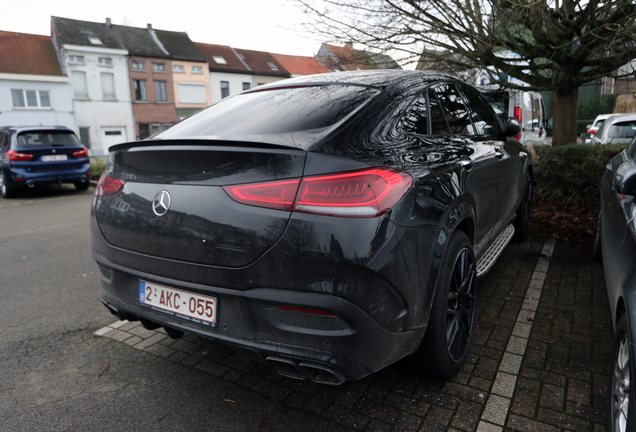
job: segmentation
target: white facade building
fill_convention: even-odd
[[[58,76],[0,73],[0,126],[64,126],[76,131],[76,125],[73,111],[72,92],[68,77]]]
[[[135,125],[133,116],[127,50],[73,45],[63,45],[59,51],[64,72],[70,79],[73,91],[73,102],[78,135],[82,141],[89,149],[91,156],[107,155],[109,146],[135,139]]]

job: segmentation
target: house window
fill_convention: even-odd
[[[165,72],[165,63],[153,63],[153,71],[156,72]]]
[[[156,99],[159,103],[159,101],[163,102],[167,101],[166,88],[166,83],[161,81],[155,81],[156,93]]]
[[[112,66],[112,58],[106,57],[99,57],[98,60],[98,64],[101,66]]]
[[[154,135],[160,132],[161,132],[161,124],[155,124],[157,123],[153,124],[152,125],[152,135]]]
[[[213,55],[212,58],[217,64],[222,65],[228,65],[227,61],[224,58],[224,57],[216,55]]]
[[[202,67],[198,66],[193,66],[192,69],[192,73],[195,74],[202,74]]]
[[[132,69],[135,70],[144,70],[144,62],[142,61],[136,61],[136,60],[132,62]]]
[[[135,94],[136,101],[147,101],[145,81],[141,80],[134,80],[134,84]]]
[[[278,69],[278,67],[272,62],[266,62],[266,63],[270,68],[272,70],[277,71]]]
[[[49,91],[15,89],[11,89],[12,94],[13,106],[17,108],[46,108],[50,107]]]
[[[72,71],[72,82],[74,91],[74,95],[75,99],[88,99],[88,94],[86,77],[86,73],[82,71]]]
[[[80,55],[69,55],[69,61],[70,63],[79,64],[83,64],[85,63],[85,59],[84,56]]]
[[[229,96],[229,82],[225,81],[221,81],[220,83],[221,93],[221,98],[225,98],[225,97]]]
[[[101,80],[103,95],[103,100],[114,100],[116,99],[114,79],[114,74],[110,73],[101,73]]]
[[[80,140],[84,146],[90,149],[91,148],[90,135],[90,128],[86,127],[81,127],[79,128],[80,136]]]
[[[182,65],[173,65],[173,73],[184,73],[184,66]]]
[[[243,90],[247,90],[251,88],[251,84],[248,82],[243,82],[242,85]]]
[[[149,137],[149,124],[145,124],[140,123],[139,126],[139,139],[144,139],[148,137]]]
[[[103,43],[99,37],[93,36],[88,36],[88,39],[91,44],[98,45],[103,45]]]

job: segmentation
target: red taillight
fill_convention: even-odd
[[[591,128],[588,131],[588,133],[592,134],[590,135],[595,135],[597,131]]]
[[[360,171],[304,177],[301,182],[297,179],[292,180],[223,187],[231,198],[238,202],[256,206],[309,213],[353,217],[372,217],[382,215],[391,209],[408,191],[413,183],[412,177],[402,172],[386,168],[372,168]]]
[[[112,178],[105,173],[103,173],[100,179],[96,188],[95,195],[100,196],[112,195],[120,191],[125,182],[120,181]]]
[[[514,118],[517,119],[522,126],[522,130],[523,130],[522,113],[521,107],[515,107],[514,110]],[[521,133],[520,131],[519,135],[515,136],[515,139],[520,140],[521,138]]]
[[[88,152],[87,148],[83,148],[82,150],[76,151],[72,153],[75,157],[80,158],[88,157]]]
[[[33,154],[21,153],[16,152],[12,150],[10,150],[5,153],[6,157],[9,161],[26,161],[31,160],[34,156]]]
[[[262,207],[291,211],[293,206],[300,179],[289,180],[251,184],[228,186],[223,187],[231,198],[240,203]]]

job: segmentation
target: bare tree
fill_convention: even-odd
[[[631,0],[342,0],[292,0],[304,10],[309,18],[305,29],[328,40],[359,43],[373,50],[400,52],[402,62],[417,62],[422,56],[429,61],[440,61],[457,72],[477,69],[508,87],[530,89],[553,92],[554,133],[553,145],[563,145],[575,141],[578,89],[581,85],[606,76],[620,78],[635,75],[632,69],[620,68],[636,58],[636,3]],[[500,79],[503,73],[520,81],[507,82]]]

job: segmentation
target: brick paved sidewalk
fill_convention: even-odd
[[[175,342],[162,331],[148,331],[137,323],[117,322],[95,333],[205,372],[266,396],[290,408],[318,415],[353,430],[368,431],[565,431],[603,431],[605,394],[612,334],[602,266],[593,260],[586,248],[571,248],[559,243],[553,248],[531,238],[525,242],[511,244],[487,276],[480,281],[478,311],[475,334],[467,363],[459,375],[447,382],[430,379],[421,374],[411,360],[407,359],[361,380],[334,387],[280,377],[262,364],[240,362],[231,349],[225,347],[208,354],[191,334]]]

